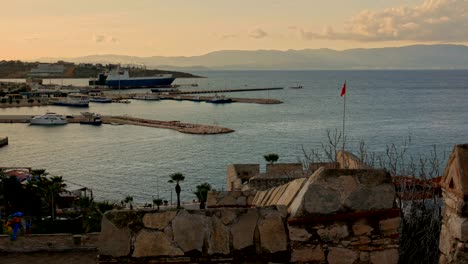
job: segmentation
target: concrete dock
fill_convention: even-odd
[[[8,137],[4,137],[0,136],[0,148],[4,146],[8,145]]]
[[[278,90],[280,90],[285,89],[282,87],[272,87],[268,88],[233,88],[227,89],[207,90],[192,90],[182,91],[172,92],[170,93],[177,94],[193,94],[212,93],[226,93],[239,92],[258,91]]]
[[[151,127],[169,129],[175,130],[182,133],[205,135],[216,134],[222,134],[234,132],[234,130],[218,126],[207,125],[199,124],[185,123],[178,121],[163,121],[147,119],[138,118],[127,116],[102,116],[101,119],[104,124],[130,125],[134,125]],[[0,115],[0,123],[29,123],[30,119],[35,115]],[[75,115],[67,119],[69,123],[78,123],[87,120],[87,118],[81,115]]]
[[[172,94],[159,94],[161,100],[168,100],[187,101],[208,102],[214,98],[214,96],[200,96],[180,94],[170,93]],[[252,98],[237,98],[229,97],[232,101],[232,103],[244,103],[267,104],[279,104],[283,103],[282,101],[275,99]],[[124,98],[120,99],[132,99],[137,98],[146,94],[144,93],[137,94],[130,94]]]

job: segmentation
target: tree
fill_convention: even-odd
[[[158,198],[157,199],[153,199],[153,204],[157,206],[157,210],[159,211],[160,207],[161,204],[162,206],[163,200]]]
[[[129,204],[131,211],[133,208],[133,204],[132,206],[133,198],[132,196],[126,196],[124,200],[124,203]]]
[[[180,203],[180,196],[181,188],[179,184],[179,183],[185,179],[185,176],[181,173],[175,173],[170,175],[171,180],[167,181],[170,183],[176,183],[175,189],[177,196],[177,208],[179,209],[181,208]]]
[[[266,161],[271,163],[269,164],[272,164],[277,161],[278,161],[279,157],[277,154],[273,153],[266,155],[263,156],[265,160]]]
[[[198,199],[200,203],[200,209],[205,209],[206,205],[205,204],[207,200],[207,195],[208,193],[212,188],[210,184],[206,182],[196,186],[196,190],[197,189],[194,193]]]

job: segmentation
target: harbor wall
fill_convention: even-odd
[[[82,235],[64,234],[32,234],[23,236],[23,235],[18,236],[15,241],[11,241],[10,236],[6,235],[0,235],[0,253],[25,253],[45,251],[69,251],[92,250],[96,250],[98,246],[99,233],[90,233]]]
[[[231,208],[234,203],[234,197],[245,197],[251,193],[237,191],[230,196],[224,192],[218,192],[211,198],[218,198],[216,205],[221,205],[223,199],[232,201],[227,206],[202,210],[154,211],[123,210],[107,212],[102,221],[102,229],[99,241],[99,263],[131,262],[136,263],[143,261],[154,263],[174,262],[187,263],[211,262],[218,263],[245,263],[249,262],[262,263],[296,263],[301,262],[324,263],[382,263],[397,264],[399,257],[399,247],[400,221],[399,209],[394,208],[395,192],[389,173],[379,170],[351,170],[320,168],[311,177],[297,179],[267,191],[256,192],[252,202],[257,207],[249,208]]]

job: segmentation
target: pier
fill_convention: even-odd
[[[0,148],[4,146],[8,145],[8,137],[4,137],[0,136]]]
[[[195,90],[183,91],[179,91],[169,92],[172,94],[194,94],[213,93],[225,93],[240,92],[259,91],[277,90],[281,90],[285,88],[282,87],[272,87],[268,88],[241,88],[227,89],[207,90]]]
[[[218,126],[198,124],[189,123],[185,123],[178,121],[164,121],[148,119],[145,119],[127,116],[101,116],[101,119],[104,124],[119,125],[134,125],[158,128],[171,129],[183,133],[204,135],[221,134],[234,132],[234,130],[227,128]],[[0,123],[28,123],[33,116],[34,115],[0,115]],[[79,123],[88,119],[82,115],[74,115],[72,116],[67,116],[68,123]]]

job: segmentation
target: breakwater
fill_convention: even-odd
[[[194,94],[213,93],[226,93],[239,92],[258,91],[277,90],[281,90],[285,88],[281,87],[270,87],[268,88],[240,88],[226,89],[206,90],[194,90],[182,91],[170,92],[173,94]]]
[[[145,119],[127,116],[102,116],[101,119],[104,124],[121,125],[134,125],[158,128],[171,129],[183,133],[204,135],[215,134],[222,134],[234,132],[235,130],[218,126],[198,124],[189,123],[185,123],[178,121],[164,121],[148,119]],[[2,115],[0,118],[0,123],[29,123],[33,115]],[[72,116],[67,116],[68,123],[80,123],[80,121],[85,121],[89,119],[81,115],[76,115]]]

